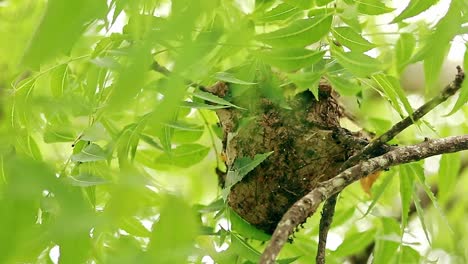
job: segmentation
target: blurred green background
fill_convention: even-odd
[[[251,100],[249,91],[258,89],[269,99],[282,102],[285,97],[307,90],[317,95],[319,78],[325,78],[338,92],[345,107],[355,118],[354,123],[343,119],[344,127],[357,130],[361,128],[380,134],[436,94],[455,77],[455,64],[468,66],[465,48],[468,30],[468,2],[464,0],[441,1],[263,0],[2,0],[0,9],[0,263],[256,263],[269,236],[255,229],[225,206],[215,169],[226,170],[222,158],[221,132],[213,109],[233,107],[231,101]],[[466,194],[468,184],[467,153],[455,153],[393,168],[381,175],[368,194],[357,183],[346,189],[340,197],[328,244],[328,263],[361,263],[371,257],[374,263],[468,263],[468,257],[468,202]],[[467,133],[468,85],[466,81],[461,92],[429,114],[424,120],[401,134],[392,143],[404,145],[420,142],[426,137],[433,138]],[[279,263],[311,263],[315,257],[319,218],[319,214],[311,217],[281,252]],[[233,93],[225,100],[204,94],[198,88],[213,85],[218,81],[229,82]]]

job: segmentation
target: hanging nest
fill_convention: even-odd
[[[312,93],[308,91],[299,94],[287,101],[290,109],[285,108],[259,95],[257,107],[253,110],[244,111],[233,108],[227,109],[220,109],[216,111],[224,134],[223,147],[228,169],[232,168],[235,160],[244,157],[254,158],[254,155],[274,151],[271,155],[239,182],[232,187],[228,196],[228,205],[243,218],[256,227],[269,233],[273,232],[282,216],[290,207],[294,203],[317,186],[321,182],[326,181],[337,174],[342,163],[354,153],[368,142],[360,137],[355,136],[345,129],[340,127],[339,120],[341,115],[340,107],[330,86],[322,82],[319,87],[319,100],[316,100]],[[229,87],[222,82],[210,88],[209,92],[221,97],[229,93]],[[221,176],[220,185],[224,188],[225,176]]]

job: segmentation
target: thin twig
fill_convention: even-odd
[[[323,207],[319,227],[319,240],[317,250],[316,260],[316,264],[324,264],[325,262],[326,247],[328,232],[331,226],[333,220],[337,198],[340,193],[336,193],[326,200]]]
[[[410,115],[394,125],[393,127],[383,134],[373,140],[357,154],[349,158],[342,166],[343,170],[353,165],[358,161],[363,159],[364,156],[369,156],[381,146],[386,143],[392,139],[401,132],[411,125],[419,120],[425,115],[437,106],[445,101],[454,94],[460,89],[464,79],[464,73],[461,67],[457,65],[457,74],[454,81],[447,85],[440,94],[429,101],[415,111]]]
[[[303,222],[316,211],[318,206],[325,200],[354,182],[374,172],[386,169],[392,166],[413,162],[436,155],[456,152],[468,149],[468,135],[464,135],[438,139],[428,140],[419,144],[396,148],[380,156],[363,161],[345,170],[332,179],[320,183],[317,187],[295,203],[284,215],[275,230],[269,243],[261,256],[260,263],[265,264],[274,263],[277,256],[290,235],[293,233],[296,226]]]

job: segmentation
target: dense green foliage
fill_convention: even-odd
[[[439,79],[443,64],[453,39],[468,32],[468,0],[454,0],[433,6],[439,1],[411,0],[407,6],[395,11],[396,2],[373,0],[283,0],[111,0],[2,0],[0,4],[0,213],[0,263],[49,263],[59,255],[61,263],[203,263],[211,259],[218,263],[255,263],[269,236],[250,226],[226,207],[223,200],[228,192],[219,188],[215,168],[225,169],[221,155],[221,133],[213,108],[236,107],[230,99],[249,98],[249,91],[257,89],[265,96],[287,108],[285,97],[308,89],[317,96],[319,78],[325,78],[342,97],[347,109],[356,115],[360,126],[379,134],[443,88]],[[356,183],[341,194],[331,234],[328,263],[341,263],[349,256],[363,254],[372,243],[374,263],[413,263],[442,260],[458,263],[468,263],[468,228],[465,221],[468,217],[468,175],[466,153],[455,153],[427,161],[400,166],[384,172],[368,194]],[[468,133],[467,116],[468,82],[464,82],[461,92],[414,127],[404,132],[392,143],[407,144],[418,142],[424,138]],[[281,253],[280,263],[310,263],[316,253],[319,213],[310,218]],[[425,90],[409,90],[399,81],[407,66],[422,61],[424,75],[410,77],[425,80]],[[217,80],[229,83],[233,93],[225,100],[201,91],[198,86],[212,86]],[[415,16],[429,9],[449,9],[439,21],[427,21]],[[245,166],[253,166],[268,158],[267,154],[257,157]],[[247,167],[232,180],[240,180],[251,168]],[[468,56],[466,52],[464,68],[468,69]],[[447,74],[455,76],[454,68]]]

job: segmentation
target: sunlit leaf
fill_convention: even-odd
[[[110,183],[110,181],[94,175],[85,173],[86,174],[82,174],[75,176],[70,176],[66,178],[66,180],[70,185],[82,187],[87,187]]]
[[[76,137],[75,133],[71,128],[63,126],[57,126],[59,125],[55,126],[47,126],[44,132],[44,141],[45,143],[66,142],[70,142],[74,141]]]
[[[110,138],[107,132],[107,131],[102,124],[103,123],[95,123],[95,124],[88,128],[84,131],[83,132],[80,139],[82,140],[94,142],[100,140],[106,140]]]
[[[93,143],[91,143],[83,149],[80,153],[74,154],[71,156],[71,160],[75,162],[88,162],[105,160],[107,159],[107,155],[103,149],[98,145]]]
[[[145,228],[141,222],[137,219],[133,217],[126,217],[122,222],[122,228],[127,232],[132,235],[140,237],[149,237],[151,233],[149,230]]]
[[[98,57],[91,60],[89,61],[99,67],[105,68],[113,70],[117,70],[121,69],[121,66],[114,58],[110,57]]]
[[[256,84],[256,83],[244,81],[237,78],[232,74],[227,72],[217,72],[214,77],[219,80],[222,81],[229,83],[233,83],[245,85],[251,85]]]
[[[405,9],[396,17],[392,20],[392,23],[396,23],[400,22],[405,19],[408,18],[415,16],[428,9],[439,1],[440,0],[411,0]]]
[[[382,63],[376,59],[361,53],[355,52],[346,52],[342,51],[337,48],[331,48],[332,56],[337,59],[340,64],[347,70],[359,77],[367,77],[374,73],[381,71],[383,67]]]
[[[401,209],[401,217],[402,221],[401,225],[402,233],[406,227],[408,223],[409,214],[412,197],[414,186],[414,176],[411,172],[409,168],[406,167],[406,165],[401,165],[399,174],[400,182]]]
[[[451,154],[446,154],[442,155],[440,162],[440,167],[438,175],[438,188],[439,186],[438,197],[442,203],[448,201],[448,198],[451,197],[455,188],[458,177],[459,172],[461,165],[461,158],[459,153],[453,153]]]
[[[349,256],[362,251],[364,249],[372,242],[374,241],[376,231],[372,229],[367,231],[348,234],[346,235],[343,242],[333,253],[334,256],[340,256],[344,257]]]
[[[257,38],[258,40],[273,46],[276,47],[304,47],[308,45],[312,44],[320,40],[324,36],[328,33],[331,25],[332,19],[331,15],[320,17],[316,17],[305,19],[299,20],[294,22],[290,25],[284,28],[268,33],[258,35]]]
[[[160,219],[153,224],[150,242],[148,246],[148,252],[154,256],[154,260],[161,263],[185,263],[193,247],[193,242],[198,231],[199,226],[191,207],[184,201],[180,198],[174,196],[166,197],[166,200],[160,212]]]
[[[392,103],[392,105],[402,117],[404,114],[400,106],[400,102],[402,103],[408,115],[412,114],[413,110],[408,100],[406,95],[400,85],[400,81],[396,78],[392,76],[383,74],[377,74],[372,76],[372,78],[382,89],[385,95],[389,98]]]
[[[399,245],[401,235],[400,234],[400,230],[399,223],[395,219],[386,217],[380,217],[381,227],[378,231],[376,237],[376,241],[373,253],[375,263],[379,263],[384,262],[392,258],[396,251]],[[393,235],[396,239],[387,239],[385,238]]]
[[[327,75],[326,77],[334,89],[335,89],[342,95],[351,96],[355,95],[363,89],[357,84],[355,80],[350,80],[341,76],[331,75]]]
[[[286,0],[283,2],[289,3],[287,4],[293,5],[299,8],[303,9],[307,9],[311,7],[312,7],[313,1],[295,0]]]
[[[433,89],[438,89],[437,84],[442,67],[443,62],[451,44],[451,41],[458,32],[462,23],[462,18],[461,13],[462,5],[462,1],[452,1],[449,9],[445,16],[437,23],[435,31],[428,37],[423,46],[412,58],[411,62],[416,62],[424,59],[424,69],[426,89],[429,91]]]
[[[464,81],[462,84],[459,94],[459,96],[455,104],[452,109],[447,115],[451,115],[455,113],[456,112],[468,102],[468,82]],[[464,70],[468,69],[468,45],[465,46],[467,47],[465,51],[464,58],[463,68]]]
[[[103,0],[64,1],[60,0],[52,0],[48,2],[46,11],[41,22],[35,32],[28,49],[24,55],[23,62],[27,65],[34,68],[46,61],[55,57],[61,53],[68,52],[72,47],[85,29],[87,24],[97,19],[103,18],[106,14],[107,8],[106,2]]]
[[[418,163],[411,163],[407,165],[408,167],[416,177],[421,185],[426,194],[429,198],[431,200],[432,204],[444,222],[446,226],[447,230],[453,233],[453,231],[444,212],[441,207],[440,207],[436,197],[435,196],[430,187],[426,181],[424,172],[424,168]]]
[[[308,66],[310,66],[319,61],[323,57],[324,53],[323,51],[315,51],[299,48],[291,48],[289,49],[281,49],[269,51],[255,52],[257,53],[253,54],[266,63],[274,67],[287,71],[292,71]]]
[[[421,205],[421,202],[418,196],[418,193],[415,187],[414,192],[414,203],[418,217],[420,221],[426,239],[429,244],[431,244],[431,241],[428,229],[426,223],[424,215],[424,211]]]
[[[120,68],[118,78],[116,82],[107,104],[108,111],[115,111],[115,109],[119,109],[130,103],[140,91],[144,82],[145,71],[148,71],[151,64],[151,56],[149,44],[149,40],[143,43],[144,44],[137,45],[131,49],[129,56],[130,58],[128,62]]]
[[[51,72],[50,81],[50,85],[51,91],[53,96],[58,97],[62,96],[66,87],[68,84],[68,65],[66,64],[62,64],[56,68]]]
[[[282,21],[300,14],[301,10],[297,7],[293,5],[291,5],[287,3],[282,3],[267,12],[258,13],[254,13],[256,23],[257,22],[265,23],[277,21]]]
[[[334,0],[315,0],[315,4],[318,6],[323,6],[328,4]]]
[[[358,52],[364,52],[376,47],[376,45],[370,42],[352,29],[353,28],[347,27],[336,27],[332,29],[333,36],[337,39],[340,44],[345,46],[349,48],[351,50]]]
[[[361,1],[356,1],[357,3],[357,9],[359,13],[370,15],[378,15],[387,13],[391,12],[396,9],[388,7],[387,7],[383,1],[377,0],[365,0]]]
[[[413,53],[416,43],[415,36],[414,38],[413,34],[407,33],[402,33],[395,46],[396,68],[398,73],[401,73],[409,62],[410,59]]]
[[[186,168],[194,165],[204,159],[209,152],[210,148],[202,145],[196,144],[184,144],[172,149],[169,153],[165,153],[155,159],[155,165],[159,167],[160,166],[164,166],[171,165],[179,167]]]
[[[410,246],[402,245],[400,248],[398,259],[398,263],[404,264],[405,263],[420,263],[421,259],[421,256],[419,252]]]

